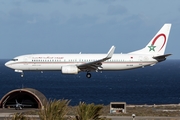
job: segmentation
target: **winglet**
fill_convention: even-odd
[[[110,59],[114,53],[115,49],[115,46],[112,46],[108,52],[106,58]]]

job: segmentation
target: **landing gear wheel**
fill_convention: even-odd
[[[21,77],[25,76],[23,75],[25,74],[21,73]]]
[[[91,78],[91,73],[87,73],[86,76],[87,78]]]

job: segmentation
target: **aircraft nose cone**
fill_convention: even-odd
[[[7,66],[7,61],[5,64],[6,68]]]
[[[9,62],[6,62],[5,65],[7,67],[9,67]]]

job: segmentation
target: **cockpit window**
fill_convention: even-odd
[[[18,59],[12,59],[12,61],[18,61]]]

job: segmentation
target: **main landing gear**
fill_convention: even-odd
[[[87,78],[91,78],[91,73],[88,72],[86,75]]]

